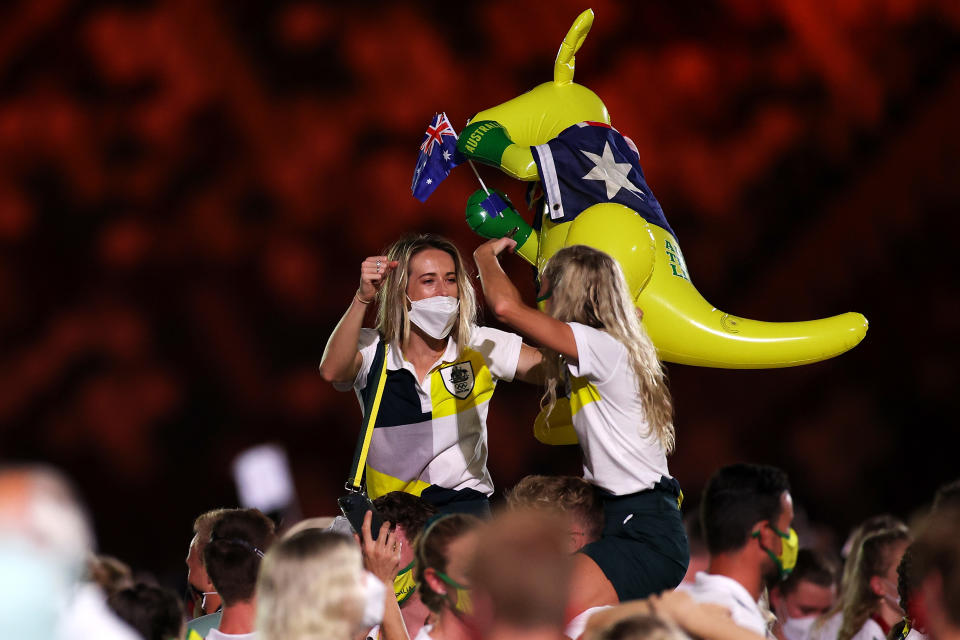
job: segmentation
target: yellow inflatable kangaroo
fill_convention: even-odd
[[[558,249],[580,243],[606,251],[620,262],[638,307],[643,310],[643,323],[663,360],[688,365],[727,368],[766,368],[796,366],[832,358],[856,346],[864,338],[868,324],[865,316],[853,312],[817,320],[777,323],[749,320],[721,311],[705,300],[692,284],[680,247],[643,177],[637,161],[635,174],[625,160],[631,151],[638,158],[634,145],[610,127],[610,116],[601,99],[589,89],[573,82],[575,55],[586,38],[595,16],[590,9],[579,15],[564,39],[555,62],[553,81],[542,84],[528,92],[477,114],[458,139],[458,150],[468,158],[494,166],[518,180],[543,182],[545,203],[535,230],[497,194],[474,193],[467,204],[467,219],[473,229],[485,237],[501,237],[509,232],[517,242],[517,253],[540,270]],[[558,182],[550,152],[551,142],[573,126],[612,130],[614,143],[592,153],[578,149],[594,166],[587,174],[573,177],[603,187],[594,203],[571,215],[563,211]],[[559,401],[548,423],[544,414],[538,417],[534,434],[547,444],[571,444],[577,441],[569,420],[569,406]],[[625,206],[632,196],[636,206]]]
[[[467,157],[495,166],[514,178],[526,181],[542,180],[547,198],[538,233],[509,210],[504,221],[479,206],[484,192],[475,193],[468,205],[468,221],[483,236],[498,237],[517,228],[518,253],[539,270],[559,248],[582,243],[605,251],[620,261],[638,306],[644,311],[643,322],[662,360],[689,365],[728,368],[765,368],[794,366],[828,359],[853,348],[864,338],[868,326],[865,316],[855,312],[812,321],[775,323],[750,320],[725,313],[707,302],[692,284],[679,244],[664,220],[656,225],[629,207],[600,199],[570,220],[555,222],[550,209],[560,206],[550,198],[552,175],[540,175],[534,153],[573,125],[610,125],[609,113],[600,98],[588,88],[573,82],[575,55],[589,32],[595,14],[588,9],[576,19],[563,41],[555,63],[553,79],[516,98],[478,113],[460,136],[457,149]],[[627,179],[624,165],[593,153],[598,177],[582,176],[606,187],[606,194],[622,189],[637,192],[647,185]]]

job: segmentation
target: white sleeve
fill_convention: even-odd
[[[564,635],[572,640],[576,640],[583,635],[590,617],[602,610],[612,608],[612,605],[604,605],[593,607],[586,610],[574,617],[566,626],[564,631]]]
[[[606,381],[623,366],[623,360],[626,354],[626,348],[614,338],[605,332],[582,324],[572,322],[568,324],[572,329],[577,347],[578,359],[577,365],[568,363],[569,372],[576,377],[586,377],[588,381],[595,383],[602,383]]]
[[[469,347],[482,354],[494,379],[499,380],[512,381],[516,372],[522,345],[522,339],[519,335],[487,327],[474,327],[471,335]]]
[[[358,343],[358,350],[362,357],[362,363],[356,377],[352,383],[336,382],[332,384],[337,391],[347,391],[354,389],[361,391],[365,386],[367,377],[369,373],[379,340],[379,334],[375,329],[367,328],[361,328]]]

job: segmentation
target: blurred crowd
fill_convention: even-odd
[[[39,466],[5,466],[0,476],[0,637],[22,640],[316,640],[479,640],[562,640],[758,640],[954,640],[960,634],[960,480],[941,487],[926,510],[909,524],[889,514],[877,514],[852,529],[841,548],[817,548],[790,541],[795,511],[786,474],[770,466],[735,464],[715,470],[701,498],[699,511],[686,518],[692,556],[687,575],[677,589],[583,612],[571,611],[568,602],[574,554],[602,535],[602,510],[593,486],[573,476],[528,476],[507,492],[502,505],[489,520],[466,514],[443,514],[413,494],[394,492],[375,499],[374,508],[386,522],[372,533],[369,515],[357,533],[343,516],[277,522],[255,509],[225,508],[201,513],[179,539],[166,542],[185,551],[184,596],[103,550],[97,552],[90,519],[69,480],[55,469]],[[768,529],[784,536],[780,548],[763,544]]]

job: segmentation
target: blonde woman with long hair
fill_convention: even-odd
[[[605,523],[601,540],[586,545],[575,558],[573,588],[569,610],[575,615],[597,606],[645,597],[676,586],[684,577],[690,553],[679,510],[680,488],[669,474],[666,457],[673,449],[675,439],[670,395],[656,351],[641,324],[639,312],[632,303],[621,267],[610,255],[586,246],[571,246],[555,253],[541,273],[539,298],[545,302],[546,314],[524,303],[498,263],[499,254],[515,247],[514,241],[504,237],[481,245],[474,254],[487,304],[497,318],[541,345],[546,390],[541,403],[551,409],[559,395],[569,395],[573,422],[583,452],[585,479],[598,487],[603,502]]]
[[[898,579],[897,568],[911,540],[909,533],[901,529],[887,529],[870,534],[864,539],[848,581],[844,586],[842,620],[837,640],[871,640],[875,638],[885,638],[891,627],[902,619],[904,612],[898,600]]]
[[[380,343],[386,343],[386,380],[369,450],[365,481],[371,499],[396,490],[417,495],[442,511],[488,514],[493,485],[486,466],[487,440],[486,420],[489,403],[498,381],[515,378],[536,382],[540,353],[524,344],[516,334],[478,326],[475,295],[467,269],[456,246],[445,238],[427,233],[403,237],[381,255],[368,257],[361,264],[359,286],[347,310],[327,342],[320,367],[321,376],[342,391],[355,389],[364,412],[372,399],[380,367],[373,367]],[[368,310],[377,302],[376,328],[362,328]]]

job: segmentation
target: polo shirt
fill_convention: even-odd
[[[404,359],[399,344],[389,344],[386,354],[386,381],[370,444],[365,476],[367,491],[372,500],[391,491],[402,491],[420,496],[428,490],[432,501],[440,503],[450,500],[453,492],[475,492],[480,499],[493,493],[493,484],[487,468],[487,419],[489,403],[498,381],[514,379],[523,341],[518,335],[486,327],[473,327],[468,344],[461,349],[452,336],[448,337],[446,350],[421,382],[417,378],[413,365]],[[362,365],[352,385],[363,411],[363,391],[379,375],[370,369],[381,337],[374,329],[362,329],[358,344]],[[351,387],[336,385],[342,392]]]
[[[721,575],[698,572],[693,583],[680,584],[678,590],[686,591],[696,602],[718,604],[728,609],[735,624],[763,636],[769,636],[766,618],[759,605],[750,595],[743,585],[731,578]]]
[[[650,430],[639,393],[639,384],[630,364],[626,347],[604,331],[574,322],[570,323],[577,346],[578,358],[576,363],[568,363],[570,404],[573,424],[583,451],[584,463],[584,479],[614,495],[626,495],[653,488],[662,477],[669,477],[666,455],[657,435]]]

